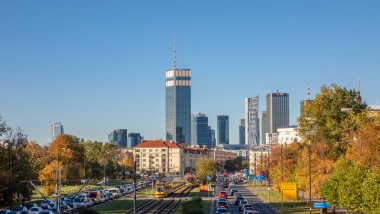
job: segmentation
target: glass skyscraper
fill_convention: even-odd
[[[259,96],[254,96],[256,97],[245,98],[245,140],[247,145],[259,145],[259,120],[258,116],[259,102]]]
[[[57,123],[52,124],[52,141],[54,141],[57,137],[58,135],[63,134],[64,134],[64,129],[60,122],[55,122]]]
[[[127,146],[127,140],[128,136],[127,129],[119,129],[112,131],[108,136],[108,142],[113,144],[117,145],[122,148],[126,148]]]
[[[176,69],[174,65],[174,69],[166,71],[166,140],[171,140],[179,144],[184,143],[191,144],[191,69]]]
[[[143,141],[143,137],[139,134],[141,133],[129,133],[128,135],[127,142],[127,146],[128,148],[132,148],[139,144]]]
[[[245,119],[241,119],[240,121],[239,128],[239,145],[245,145]]]
[[[194,121],[195,119],[195,137],[196,135],[195,143],[198,145],[203,145],[207,147],[207,148],[211,148],[213,147],[212,142],[211,128],[212,127],[208,126],[208,117],[204,114],[199,113],[195,116]]]
[[[265,145],[266,143],[266,134],[267,122],[267,118],[266,111],[263,111],[259,112],[259,126],[260,134],[259,139],[260,137],[260,143],[261,145]]]
[[[277,133],[277,129],[280,128],[285,128],[289,127],[289,94],[287,93],[282,93],[276,92],[278,93],[270,93],[266,95],[267,113],[267,128],[266,132],[269,133]]]
[[[229,116],[222,115],[218,115],[220,116],[217,116],[217,139],[218,145],[223,144],[229,144]]]

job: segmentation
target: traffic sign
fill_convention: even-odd
[[[329,208],[329,204],[326,202],[315,202],[314,204],[314,208]]]

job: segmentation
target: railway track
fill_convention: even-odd
[[[185,197],[195,186],[194,187],[190,187],[184,186],[184,184],[176,186],[173,190],[175,191],[171,194],[171,195],[163,199],[152,199],[143,204],[136,208],[136,213],[141,214],[145,213],[150,214],[150,213],[161,214],[167,214],[171,213],[177,208],[181,201],[183,197]],[[128,214],[132,214],[134,210],[131,210],[126,213]]]

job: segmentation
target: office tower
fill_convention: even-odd
[[[239,145],[245,145],[245,119],[241,119],[240,121],[239,128]]]
[[[260,145],[265,145],[266,143],[266,134],[267,122],[267,118],[266,111],[263,111],[259,112],[259,131]]]
[[[229,144],[229,116],[222,115],[218,115],[220,116],[217,116],[217,139],[218,145],[223,144]]]
[[[213,148],[212,147],[211,131],[210,128],[212,128],[208,126],[208,118],[205,114],[199,113],[195,116],[194,120],[195,119],[196,145],[203,145],[209,148]]]
[[[122,148],[126,148],[127,146],[127,138],[128,136],[127,129],[117,129],[108,134],[108,142],[113,144],[117,145]]]
[[[60,122],[55,122],[57,123],[52,124],[52,141],[54,141],[57,137],[58,135],[63,134],[64,134],[64,129]]]
[[[259,100],[259,96],[249,98],[245,98],[245,140],[247,145],[258,145],[259,143],[259,121],[258,116]]]
[[[266,95],[267,112],[267,128],[266,132],[269,133],[276,133],[278,128],[285,128],[289,127],[289,94],[287,93],[279,93],[278,91],[275,93],[270,93]]]
[[[191,145],[196,145],[196,127],[195,118],[195,114],[191,114]]]
[[[213,149],[216,145],[215,130],[213,129],[209,126],[211,135],[212,147]]]
[[[175,142],[179,144],[184,143],[191,144],[191,69],[176,69],[176,51],[174,48],[174,64],[173,69],[166,71],[166,140],[170,140]]]
[[[142,141],[143,143],[143,137],[139,134],[141,133],[129,133],[128,135],[127,142],[127,146],[128,148],[132,148],[141,143]]]

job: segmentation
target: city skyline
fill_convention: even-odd
[[[306,99],[308,83],[310,84],[312,100],[322,85],[329,85],[334,82],[343,87],[357,89],[358,77],[361,82],[361,95],[368,105],[380,104],[379,86],[376,80],[380,78],[379,51],[380,30],[377,26],[380,20],[378,10],[380,2],[337,1],[332,2],[302,2],[298,1],[284,2],[253,2],[247,1],[238,3],[220,2],[216,4],[201,1],[183,2],[161,1],[148,4],[117,1],[109,2],[94,1],[90,4],[75,1],[55,2],[43,1],[38,3],[6,1],[0,3],[1,36],[0,45],[0,74],[3,80],[0,89],[3,93],[0,108],[0,114],[10,126],[22,128],[28,135],[29,140],[36,140],[40,144],[51,142],[50,125],[58,120],[65,125],[65,132],[87,140],[106,142],[109,131],[123,126],[133,132],[142,133],[145,139],[165,139],[165,95],[163,71],[172,66],[172,45],[174,35],[177,41],[178,67],[189,66],[192,70],[192,102],[191,113],[202,112],[208,116],[210,127],[217,128],[217,115],[230,115],[230,144],[237,144],[239,137],[238,121],[244,117],[244,98],[258,95],[262,97],[277,90],[289,93],[290,125],[295,125],[300,111],[300,101]],[[189,10],[194,15],[173,17],[172,11]],[[266,111],[265,99],[260,99],[259,111]]]

